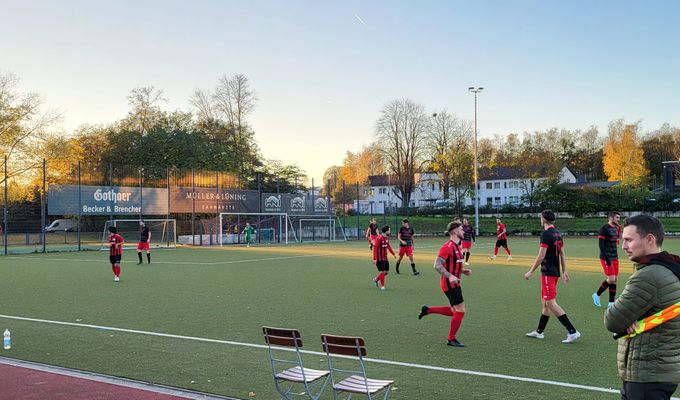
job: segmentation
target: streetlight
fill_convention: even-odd
[[[479,236],[479,201],[478,166],[478,158],[477,135],[477,94],[481,92],[485,88],[481,87],[469,87],[468,91],[474,93],[474,104],[475,108],[474,123],[474,172],[475,194],[475,227],[476,235]]]

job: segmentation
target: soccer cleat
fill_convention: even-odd
[[[420,272],[415,270],[413,272],[414,277],[415,276],[416,276],[420,274]]]
[[[144,262],[140,261],[135,265],[139,265],[144,264],[142,263]]]
[[[581,335],[580,332],[576,331],[572,334],[568,334],[568,335],[566,339],[562,341],[562,343],[569,344],[573,342],[578,339]]]
[[[471,265],[470,264],[470,263],[466,261],[464,264],[467,266]]]
[[[493,256],[489,256],[489,259],[493,261],[494,259],[495,261],[496,257],[495,255],[491,255]]]
[[[114,280],[115,282],[119,282],[120,280],[120,278],[118,276],[114,276]]]
[[[421,307],[420,315],[419,313],[418,317],[419,321],[421,319],[425,316],[428,315],[429,307],[425,305]]]
[[[465,347],[465,345],[456,339],[455,338],[451,340],[446,341],[448,346],[459,347]]]
[[[615,303],[616,302],[609,302],[607,307],[608,309],[612,307]]]
[[[507,260],[507,261],[511,261],[512,260],[512,256],[510,255],[508,255]]]
[[[381,286],[380,289],[381,292],[384,292],[385,291],[385,287],[383,286]]]
[[[527,337],[539,339],[544,339],[544,333],[538,333],[535,329],[534,331],[527,333],[526,334]]]
[[[593,293],[592,296],[593,301],[595,306],[598,308],[602,307],[601,306],[600,299],[597,293]]]
[[[380,286],[378,278],[376,277],[377,278],[373,278],[373,282],[377,288],[380,288]]]

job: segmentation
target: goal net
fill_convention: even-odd
[[[143,219],[144,222],[151,234],[150,248],[175,248],[177,243],[176,226],[176,219]],[[104,227],[101,240],[101,249],[106,249],[109,235],[108,228],[112,226],[116,227],[117,233],[123,237],[124,241],[123,249],[136,248],[141,236],[139,219],[120,219],[118,220],[107,220]]]
[[[337,218],[330,216],[326,217],[303,217],[295,218],[294,221],[297,230],[296,235],[300,242],[330,241],[343,240],[347,240],[340,222]]]
[[[218,233],[219,237],[214,238],[214,242],[221,246],[229,244],[245,244],[247,240],[246,227],[249,223],[252,229],[250,243],[268,244],[273,243],[289,244],[289,236],[296,242],[295,231],[287,213],[219,213],[219,226]]]

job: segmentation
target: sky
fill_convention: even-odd
[[[610,120],[640,121],[647,132],[658,128],[665,122],[680,127],[680,52],[676,51],[680,38],[680,1],[464,1],[261,1],[167,1],[30,1],[0,0],[0,71],[14,73],[21,79],[20,90],[40,93],[47,107],[64,113],[60,128],[69,133],[82,124],[109,124],[124,117],[129,109],[126,97],[134,87],[154,85],[169,100],[164,110],[190,110],[189,98],[195,89],[213,89],[221,76],[242,73],[249,78],[258,100],[249,120],[264,158],[297,164],[312,178],[320,181],[327,167],[341,165],[346,151],[359,151],[375,139],[375,125],[381,109],[392,100],[409,98],[433,112],[445,109],[462,119],[474,119],[474,100],[468,86],[484,86],[477,100],[479,137],[556,128],[581,129],[597,126],[604,135]]]

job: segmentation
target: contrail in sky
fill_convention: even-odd
[[[366,23],[363,20],[359,15],[355,13],[355,17],[360,23],[366,27],[367,27]]]

